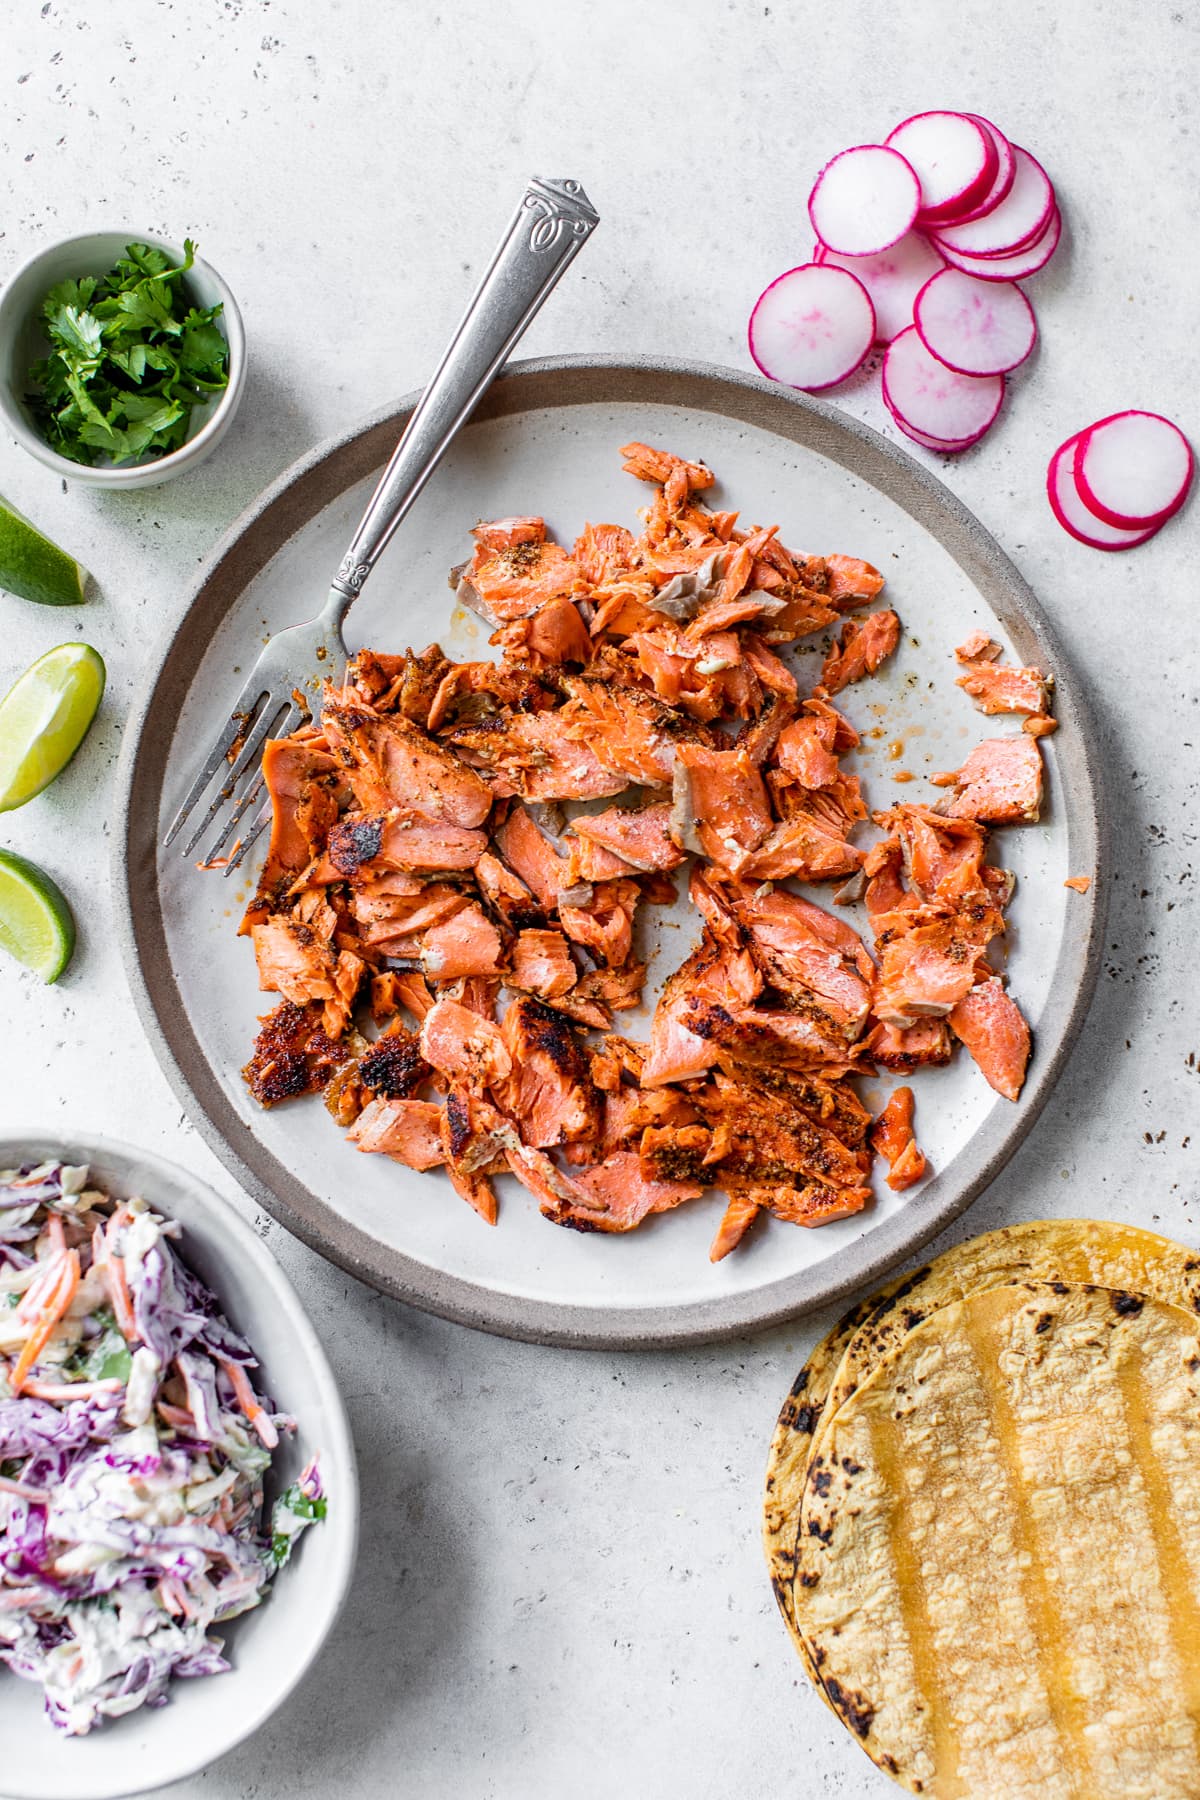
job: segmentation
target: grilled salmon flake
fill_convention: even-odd
[[[401,655],[363,650],[324,692],[320,718],[266,747],[262,765],[273,817],[264,868],[240,928],[253,942],[260,986],[281,996],[242,1074],[263,1106],[324,1089],[327,1108],[358,1148],[424,1171],[438,1167],[485,1222],[496,1223],[495,1173],[512,1171],[555,1224],[621,1234],[718,1186],[729,1198],[710,1256],[727,1256],[765,1214],[810,1227],[849,1215],[870,1202],[873,1155],[882,1154],[897,1191],[928,1173],[912,1133],[913,1091],[898,1087],[874,1126],[849,1082],[876,1067],[905,1073],[945,1063],[961,1041],[995,1091],[1016,1100],[1030,1052],[1030,1029],[985,954],[1002,931],[1013,879],[986,861],[989,824],[1037,820],[1053,677],[1003,664],[1001,647],[980,631],[958,646],[959,684],[986,713],[1017,713],[1022,730],[978,744],[958,771],[932,779],[954,790],[935,807],[901,804],[873,816],[885,835],[868,849],[850,841],[868,816],[858,779],[841,766],[861,737],[830,698],[875,673],[900,645],[901,621],[891,608],[863,613],[885,584],[866,561],[787,550],[774,526],[739,528],[738,514],[703,504],[716,476],[702,461],[632,441],[622,449],[625,469],[651,487],[640,536],[617,524],[587,524],[568,550],[533,513],[477,523],[472,554],[450,577],[459,599],[493,624],[497,662],[452,663],[437,646]],[[613,1014],[639,1004],[646,966],[635,954],[640,907],[675,899],[673,874],[688,858],[702,938],[663,987],[644,1046],[612,1034]],[[806,698],[778,649],[841,620],[815,692]],[[836,902],[865,898],[873,949],[840,917],[780,883],[849,879]],[[581,1032],[607,1032],[597,1050]]]

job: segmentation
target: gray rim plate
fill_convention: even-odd
[[[1072,797],[1068,823],[1071,866],[1095,877],[1062,939],[1049,995],[1038,1018],[1036,1054],[1020,1102],[991,1111],[964,1150],[900,1211],[827,1261],[748,1293],[683,1304],[613,1309],[522,1299],[438,1271],[376,1240],[335,1211],[261,1144],[227,1101],[191,1028],[172,973],[156,879],[156,846],[165,756],[184,699],[211,636],[245,587],[303,523],[386,462],[418,397],[414,395],[320,446],[283,474],[238,518],[205,567],[127,731],[121,756],[120,807],[113,844],[113,883],[122,953],[136,1005],[154,1052],[191,1122],[237,1180],[287,1228],[324,1256],[380,1290],[447,1318],[493,1332],[549,1344],[638,1347],[701,1342],[742,1334],[816,1308],[872,1281],[930,1239],[972,1202],[1005,1165],[1044,1107],[1082,1023],[1097,979],[1103,936],[1107,835],[1094,733],[1054,632],[1029,587],[994,539],[931,473],[874,431],[822,403],[744,373],[682,362],[568,357],[516,363],[496,382],[474,416],[478,422],[543,409],[586,405],[659,404],[716,414],[768,431],[840,465],[900,506],[944,547],[1016,639],[1031,643],[1059,677],[1055,755],[1064,791]]]

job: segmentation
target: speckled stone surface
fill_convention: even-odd
[[[905,9],[691,0],[689,5],[478,4],[126,0],[118,10],[76,0],[12,0],[0,63],[0,277],[43,241],[109,222],[195,236],[241,298],[253,361],[240,418],[214,461],[173,485],[116,498],[61,484],[13,446],[0,443],[0,491],[73,549],[97,577],[85,608],[53,614],[0,595],[0,685],[56,641],[84,636],[105,654],[111,681],[102,716],[66,778],[0,829],[0,841],[46,864],[70,895],[82,928],[76,963],[54,990],[0,968],[0,1127],[109,1131],[186,1161],[236,1202],[231,1182],[185,1124],[139,1033],[113,941],[105,872],[113,764],[130,699],[198,564],[247,499],[322,436],[419,382],[434,364],[522,178],[532,170],[581,177],[605,218],[602,230],[526,339],[526,352],[656,351],[745,366],[744,318],[765,281],[809,253],[803,195],[834,149],[877,137],[908,112],[943,104],[983,111],[1045,160],[1065,204],[1065,247],[1030,286],[1043,334],[990,437],[941,472],[1015,558],[1049,609],[1095,705],[1106,751],[1116,843],[1106,964],[1090,1020],[1057,1094],[1014,1162],[953,1235],[1046,1213],[1126,1217],[1200,1243],[1196,857],[1200,676],[1196,505],[1138,552],[1107,557],[1071,542],[1052,520],[1041,487],[1048,453],[1072,430],[1123,405],[1165,410],[1198,436],[1194,233],[1199,17],[1176,0],[1100,0],[1085,18],[1020,0],[989,9],[925,0]],[[259,1219],[329,1345],[358,1433],[364,1485],[363,1560],[350,1605],[322,1668],[269,1727],[204,1777],[171,1790],[183,1800],[305,1800],[309,1797],[639,1795],[721,1800],[768,1791],[857,1798],[893,1792],[809,1691],[775,1614],[757,1546],[760,1474],[776,1409],[821,1317],[740,1345],[674,1354],[574,1354],[494,1341],[404,1310],[357,1286]],[[839,394],[847,409],[890,432],[875,378],[865,372]]]

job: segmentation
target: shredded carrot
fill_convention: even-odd
[[[81,1274],[78,1251],[72,1250],[64,1254],[60,1273],[42,1314],[23,1347],[11,1374],[11,1387],[14,1397],[22,1391],[26,1377],[49,1340],[63,1315],[67,1310],[78,1288]]]
[[[106,1268],[114,1315],[119,1329],[127,1342],[137,1342],[140,1336],[133,1309],[132,1300],[122,1259],[110,1251],[106,1255]]]
[[[278,1435],[272,1422],[257,1400],[243,1368],[238,1364],[222,1359],[218,1359],[233,1387],[239,1404],[246,1418],[252,1425],[266,1448],[274,1449],[278,1442]]]

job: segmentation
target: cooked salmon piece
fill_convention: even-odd
[[[1040,816],[1043,777],[1042,758],[1036,739],[1023,734],[988,740],[976,745],[959,771],[933,775],[935,785],[953,786],[954,791],[940,807],[947,817],[972,819],[986,823],[1037,822]]]
[[[641,893],[636,881],[621,879],[595,883],[588,898],[568,904],[566,894],[559,897],[558,918],[568,937],[588,950],[599,963],[608,969],[619,969],[626,963],[632,951],[634,918]]]
[[[974,699],[985,714],[1016,714],[1043,715],[1048,714],[1052,679],[1035,667],[1015,667],[1001,664],[1002,647],[982,632],[976,632],[954,651],[956,658],[966,671],[955,683]]]
[[[439,742],[401,715],[379,716],[352,691],[327,685],[323,699],[322,730],[332,752],[342,763],[361,808],[367,812],[385,812],[394,807],[416,811],[427,819],[463,828],[480,827],[490,811],[493,795],[479,775]]]
[[[871,1133],[871,1144],[890,1165],[886,1184],[895,1191],[903,1191],[917,1182],[927,1173],[927,1160],[916,1144],[913,1128],[914,1100],[912,1089],[902,1085],[894,1091],[885,1108],[876,1121]]]
[[[864,1047],[872,1060],[891,1071],[908,1072],[923,1066],[943,1066],[950,1061],[952,1048],[949,1028],[945,1018],[925,1017],[902,1029],[891,1024],[877,1023],[864,1039]]]
[[[1055,718],[1044,716],[1034,716],[1023,719],[1021,730],[1034,739],[1053,734],[1058,728],[1059,721]]]
[[[874,599],[885,585],[885,579],[876,568],[863,560],[839,554],[831,554],[822,559],[825,573],[824,592],[839,611],[851,610]]]
[[[900,623],[894,611],[886,610],[867,615],[860,623],[848,619],[843,625],[838,642],[830,651],[822,667],[821,685],[828,694],[835,694],[866,675],[874,674],[885,659],[894,653],[899,643]]]
[[[665,451],[656,449],[637,441],[633,441],[621,447],[620,453],[625,460],[622,466],[625,471],[645,480],[663,484],[668,482],[673,474],[682,471],[688,490],[703,490],[714,484],[715,476],[705,465],[687,461]]]
[[[431,1067],[450,1079],[484,1087],[504,1080],[511,1071],[511,1058],[499,1026],[454,999],[442,998],[435,1003],[423,1019],[419,1041],[421,1053]]]
[[[535,998],[520,997],[509,1006],[501,1027],[512,1065],[510,1076],[497,1091],[498,1104],[517,1126],[523,1141],[532,1148],[542,1149],[584,1142],[598,1146],[601,1127],[601,1099],[591,1079],[589,1062],[567,1020],[559,1012]]]
[[[738,1006],[750,1003],[761,990],[761,979],[748,956],[736,950],[725,949],[706,937],[665,983],[653,1017],[649,1043],[640,1076],[641,1086],[651,1089],[668,1082],[686,1081],[706,1073],[719,1060],[720,1048],[685,1023],[693,1004]]]
[[[319,731],[309,728],[285,738],[268,740],[262,754],[262,775],[272,807],[272,822],[266,859],[257,884],[256,894],[240,927],[240,935],[249,935],[251,926],[264,921],[297,876],[321,853],[327,832],[349,795],[343,772]]]
[[[1003,920],[983,889],[971,900],[955,908],[941,902],[919,907],[902,915],[903,929],[885,932],[880,940],[881,964],[871,1007],[878,1020],[904,1028],[924,1016],[945,1017],[972,989],[977,961],[992,938],[1003,930]]]
[[[497,857],[489,851],[480,855],[474,871],[481,893],[492,908],[511,928],[519,932],[537,920],[540,909],[537,901],[525,882]]]
[[[435,999],[420,973],[404,971],[388,971],[372,978],[372,1013],[379,1022],[403,1006],[420,1025],[435,1003]]]
[[[442,883],[429,883],[416,895],[378,894],[378,883],[366,884],[373,892],[354,890],[350,901],[364,943],[384,946],[394,937],[414,937],[443,922],[471,903],[461,889]],[[403,954],[384,949],[384,954]]]
[[[854,1050],[818,1006],[804,1011],[785,1011],[777,1008],[743,1005],[731,1008],[707,1001],[703,996],[691,995],[680,1013],[686,1029],[716,1046],[721,1059],[784,1070],[830,1069],[844,1072],[856,1066]]]
[[[825,702],[809,700],[804,704],[803,716],[785,727],[776,744],[774,758],[776,765],[805,789],[829,788],[840,776],[839,756],[846,750],[858,746],[859,735],[845,718],[833,707]]]
[[[876,822],[898,839],[903,854],[905,873],[919,899],[933,899],[951,885],[976,887],[982,884],[987,840],[986,830],[974,820],[950,818],[920,804],[904,804],[875,815]]]
[[[433,1073],[421,1054],[418,1037],[395,1018],[373,1044],[363,1049],[357,1059],[356,1076],[360,1084],[371,1096],[393,1099],[412,1098]]]
[[[510,517],[494,521],[481,521],[470,531],[478,546],[490,551],[501,551],[525,544],[543,544],[546,540],[545,520],[541,516],[526,515]]]
[[[323,1004],[317,1003],[299,1007],[286,999],[269,1014],[261,1017],[251,1058],[240,1073],[255,1099],[265,1108],[287,1099],[320,1091],[352,1055],[346,1044],[332,1040],[322,1027]]]
[[[425,816],[397,806],[382,814],[349,813],[329,833],[324,856],[305,873],[305,882],[328,884],[347,880],[370,879],[391,869],[428,873],[472,869],[488,843],[484,832],[430,820]]]
[[[555,1001],[556,1005],[578,1021],[600,1029],[607,1029],[611,1024],[611,1012],[636,1008],[640,1004],[646,976],[645,962],[630,960],[620,969],[596,969],[582,976],[570,992]]]
[[[686,776],[686,807],[706,856],[720,867],[735,875],[767,836],[773,824],[766,788],[761,773],[744,750],[713,750],[697,744],[680,743],[675,754]]]
[[[756,632],[744,631],[740,635],[742,651],[748,665],[767,694],[775,694],[786,700],[795,701],[798,697],[798,683],[795,675],[770,648]]]
[[[559,715],[571,736],[586,745],[603,767],[626,781],[648,786],[670,786],[675,753],[668,733],[678,728],[678,720],[651,696],[631,687],[615,687],[606,681],[585,676],[564,677],[563,686],[570,699]]]
[[[610,797],[622,791],[630,778],[624,774],[615,774],[600,759],[586,740],[586,729],[575,730],[560,710],[527,714],[504,713],[485,724],[454,727],[452,738],[455,748],[475,766],[486,770],[497,797],[521,796],[529,801],[579,800]]]
[[[328,940],[319,938],[307,924],[277,914],[251,930],[261,990],[277,992],[299,1008],[314,1000],[325,1001],[332,998],[336,957]]]
[[[512,987],[528,991],[546,1000],[553,1000],[566,993],[576,985],[577,973],[565,936],[560,930],[528,928],[519,933],[512,948],[512,971],[508,981]]]
[[[507,657],[518,658],[536,668],[558,667],[571,662],[586,664],[592,656],[592,640],[574,601],[564,595],[549,601],[535,612],[498,629],[488,641]]]
[[[616,807],[591,815],[582,814],[573,819],[571,828],[576,836],[611,850],[633,868],[645,872],[674,870],[684,861],[684,855],[670,837],[671,809],[668,803],[662,801],[637,810],[624,810]]]
[[[735,1194],[731,1196],[710,1250],[710,1262],[717,1263],[736,1249],[762,1210],[760,1203],[755,1193]]]
[[[424,1171],[440,1165],[446,1160],[441,1139],[442,1108],[437,1104],[411,1099],[376,1098],[366,1106],[348,1133],[348,1138],[361,1152],[385,1154],[413,1169]]]
[[[463,976],[488,975],[499,971],[503,957],[503,947],[498,931],[477,903],[470,903],[425,931],[419,954],[425,976],[436,981],[448,981]]]
[[[498,1220],[498,1200],[488,1174],[476,1172],[467,1173],[448,1165],[447,1174],[456,1192],[466,1201],[486,1224],[495,1225]]]
[[[782,1221],[812,1229],[857,1214],[873,1199],[871,1187],[864,1185],[853,1187],[830,1187],[818,1180],[801,1183],[746,1190],[757,1195],[760,1204]]]
[[[903,920],[891,920],[890,915],[913,911],[921,904],[920,897],[911,892],[902,878],[903,852],[898,838],[891,837],[874,844],[867,853],[861,869],[866,878],[865,903],[868,917],[877,937],[891,924],[895,929],[903,926]]]
[[[789,878],[810,881],[840,878],[856,873],[863,861],[864,853],[846,841],[846,833],[856,822],[847,816],[842,799],[830,790],[823,790],[791,808],[789,814],[742,863],[738,872],[747,881],[777,881]],[[827,792],[833,797],[821,804]]]
[[[749,936],[749,947],[769,980],[780,992],[800,1000],[815,1000],[826,1018],[852,1038],[857,1037],[869,1012],[874,965],[861,940],[850,927],[799,896],[782,889],[749,891],[734,901],[733,915]]]
[[[635,543],[632,533],[618,525],[588,523],[572,548],[572,557],[583,579],[595,588],[614,582],[633,567]]]
[[[1030,1029],[1018,1007],[1007,993],[999,977],[991,976],[970,989],[949,1013],[949,1025],[955,1036],[963,1043],[991,1087],[1008,1100],[1016,1102],[1023,1085],[1031,1047]]]
[[[604,1162],[573,1178],[580,1192],[580,1201],[573,1205],[560,1200],[544,1212],[554,1223],[582,1230],[613,1233],[634,1230],[649,1214],[665,1212],[700,1196],[704,1186],[697,1182],[653,1180],[645,1176],[636,1152],[620,1148],[609,1155]]]
[[[543,909],[554,909],[561,891],[570,885],[568,858],[557,851],[524,806],[517,804],[512,807],[506,820],[495,833],[496,842],[507,865],[521,879]]]
[[[637,877],[638,871],[615,852],[586,838],[574,839],[570,842],[569,867],[569,889],[623,877]]]
[[[544,537],[544,523],[536,520],[497,521],[497,527],[476,528],[476,549],[469,563],[458,574],[457,593],[460,600],[498,627],[532,614],[548,602],[572,594],[580,580],[579,570],[566,550]],[[487,542],[487,535],[504,536],[502,527],[512,525],[524,533],[511,542],[496,543]],[[541,528],[542,536],[533,535],[534,526]]]

